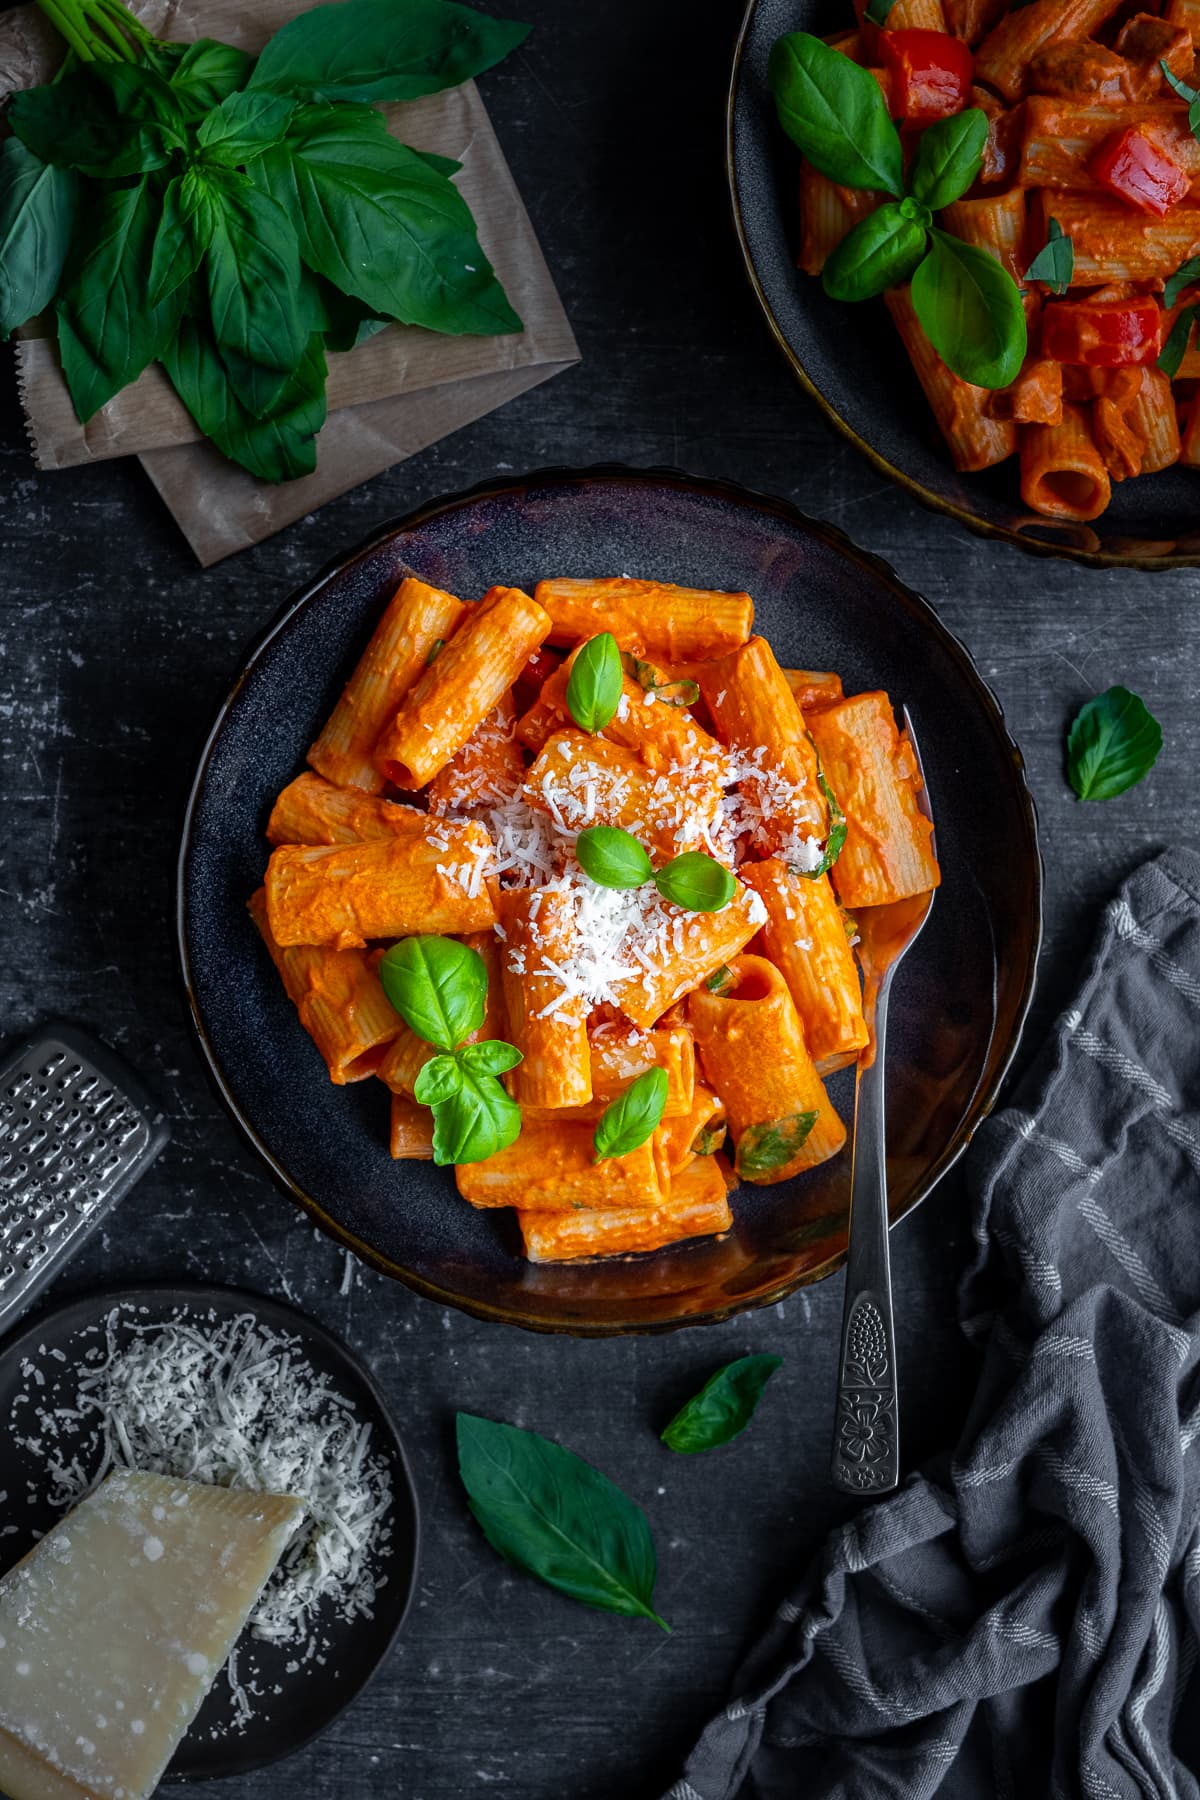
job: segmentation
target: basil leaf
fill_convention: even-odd
[[[509,1146],[519,1137],[522,1123],[520,1108],[493,1075],[472,1070],[459,1056],[457,1063],[462,1079],[461,1087],[449,1098],[434,1106],[433,1160],[436,1165],[464,1164],[484,1160]]]
[[[163,195],[148,278],[148,296],[153,305],[158,303],[190,280],[199,267],[212,231],[213,217],[212,203],[206,181],[194,170],[190,169],[170,181]]]
[[[705,980],[704,985],[707,991],[720,995],[727,991],[734,983],[734,974],[728,965],[722,965]]]
[[[446,639],[438,638],[434,640],[426,657],[425,662],[426,667],[430,666],[436,659],[441,650],[445,647]]]
[[[1067,770],[1070,784],[1081,800],[1099,801],[1115,798],[1140,782],[1154,765],[1163,745],[1162,729],[1140,697],[1118,684],[1086,703],[1071,724],[1067,742]]]
[[[864,17],[867,21],[883,28],[896,0],[869,0],[864,10]]]
[[[692,1154],[702,1156],[713,1154],[723,1145],[727,1134],[727,1127],[723,1124],[718,1126],[705,1126],[698,1132],[690,1147]]]
[[[458,1051],[458,1059],[463,1068],[474,1074],[489,1074],[497,1076],[515,1067],[523,1061],[523,1054],[514,1046],[501,1040],[485,1040],[480,1042],[465,1045]]]
[[[420,1104],[433,1107],[450,1099],[461,1090],[463,1083],[463,1072],[456,1057],[448,1054],[442,1054],[433,1057],[419,1069],[413,1087],[413,1097]]]
[[[686,852],[665,865],[654,877],[656,888],[665,899],[689,911],[706,912],[721,910],[733,898],[737,884],[732,874],[712,858],[702,852]]]
[[[1027,350],[1026,320],[1019,290],[1007,271],[987,252],[933,228],[930,251],[913,276],[911,288],[912,303],[925,333],[947,366],[962,379],[990,390],[1008,386],[1018,375]]]
[[[251,178],[269,193],[294,223],[304,262],[344,292],[353,295],[376,314],[448,334],[495,334],[520,330],[521,326],[480,246],[469,207],[449,177],[389,135],[381,116],[364,107],[316,106],[299,109],[286,139],[251,164]]]
[[[282,140],[295,109],[296,102],[286,97],[260,91],[232,93],[202,119],[197,132],[197,141],[205,152],[205,161],[232,168],[248,163]]]
[[[254,417],[263,417],[275,407],[310,336],[299,306],[300,266],[296,235],[285,212],[272,198],[235,173],[213,170],[206,176],[212,208],[211,231],[205,258],[213,332],[237,399]]]
[[[473,1514],[493,1548],[509,1562],[584,1605],[625,1616],[645,1616],[669,1631],[652,1606],[657,1564],[653,1539],[643,1511],[604,1475],[570,1451],[534,1433],[459,1412],[456,1421],[459,1470]]]
[[[1164,305],[1169,308],[1174,306],[1182,293],[1187,287],[1200,282],[1200,257],[1193,257],[1184,263],[1165,283],[1163,295]]]
[[[198,426],[222,454],[262,480],[275,483],[313,473],[316,465],[315,435],[326,419],[326,365],[321,333],[314,333],[270,412],[258,419],[240,404],[229,382],[227,371],[207,325],[185,315],[172,342],[162,352],[161,359],[176,391]]]
[[[175,334],[186,294],[182,287],[157,306],[150,303],[146,282],[157,221],[157,206],[143,177],[135,186],[104,191],[89,201],[70,257],[58,304],[58,338],[64,374],[78,418],[84,423],[161,354]]]
[[[173,144],[183,141],[175,133],[177,103],[167,84],[144,65],[93,63],[53,84],[15,92],[4,115],[15,134],[44,161],[98,176],[117,178],[150,171],[167,164]],[[165,128],[171,122],[170,140]]]
[[[60,282],[76,214],[79,181],[75,173],[42,161],[15,135],[0,145],[0,342],[51,303]]]
[[[1177,95],[1189,103],[1188,125],[1194,136],[1200,139],[1200,92],[1186,84],[1171,71],[1165,60],[1160,60],[1160,68],[1167,82]]]
[[[888,192],[898,199],[904,194],[901,142],[875,77],[811,34],[796,31],[776,39],[769,56],[768,78],[782,128],[814,165],[834,181],[850,187]]]
[[[822,284],[831,298],[841,301],[859,301],[868,299],[908,280],[925,252],[928,240],[928,214],[923,222],[912,218],[903,209],[913,203],[887,202],[854,226],[827,258],[822,271]]]
[[[1062,229],[1058,221],[1052,217],[1048,220],[1048,235],[1046,243],[1033,260],[1024,275],[1024,280],[1035,280],[1046,283],[1056,295],[1062,296],[1070,286],[1074,270],[1074,252],[1073,241]]]
[[[1173,379],[1177,374],[1188,349],[1194,328],[1200,315],[1200,306],[1194,305],[1182,309],[1176,318],[1165,344],[1156,361],[1157,368]]]
[[[494,66],[522,42],[531,28],[527,25],[496,19],[449,0],[405,0],[401,7],[392,0],[345,0],[344,4],[320,6],[304,12],[277,31],[259,57],[251,85],[318,99],[367,102],[411,100],[458,84]]]
[[[809,732],[808,737],[814,753],[817,785],[826,801],[829,813],[829,828],[823,854],[817,867],[811,870],[802,869],[795,865],[788,865],[791,872],[801,878],[817,880],[827,873],[837,860],[844,846],[848,831],[848,825],[843,811],[825,775],[815,741]]]
[[[640,1147],[651,1135],[660,1122],[668,1095],[669,1082],[665,1069],[654,1067],[637,1076],[618,1097],[606,1107],[596,1124],[593,1140],[596,1162],[622,1156]]]
[[[575,723],[587,732],[603,731],[615,715],[623,690],[623,673],[619,649],[611,633],[604,632],[586,641],[576,655],[569,675],[566,696],[568,709]]]
[[[818,1115],[816,1111],[807,1111],[748,1127],[739,1138],[735,1159],[735,1171],[748,1180],[771,1172],[786,1165],[802,1147],[816,1122]]]
[[[584,830],[576,839],[575,852],[580,865],[591,880],[600,886],[616,889],[635,889],[652,878],[653,870],[648,853],[633,835],[621,829],[602,825]]]
[[[909,191],[913,199],[936,213],[951,204],[970,188],[980,174],[989,126],[987,115],[979,108],[969,108],[957,114],[931,122],[920,134],[908,181]]]
[[[691,1454],[703,1452],[726,1443],[743,1431],[753,1416],[766,1384],[784,1360],[779,1355],[750,1355],[734,1361],[717,1370],[699,1391],[675,1415],[661,1434],[661,1441],[676,1452]]]
[[[254,58],[245,51],[214,40],[202,39],[188,45],[168,81],[189,119],[201,118],[230,95],[244,87],[254,67]]]
[[[488,981],[485,963],[475,950],[451,938],[427,935],[409,937],[392,946],[381,959],[378,974],[390,1003],[419,1037],[449,1053],[484,1022]]]

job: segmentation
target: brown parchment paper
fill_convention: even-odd
[[[456,181],[473,211],[484,248],[524,325],[522,333],[495,337],[443,337],[416,327],[390,326],[350,353],[329,356],[329,416],[317,440],[317,469],[308,477],[275,486],[257,481],[206,444],[159,366],[153,366],[82,427],[77,419],[60,372],[50,319],[33,322],[16,343],[18,382],[37,467],[56,469],[119,455],[137,454],[204,566],[250,545],[571,365],[579,353],[529,220],[474,83],[386,110],[391,130],[404,141],[463,163]],[[157,35],[183,41],[212,36],[257,51],[277,27],[306,7],[304,0],[135,0],[134,9]],[[0,17],[0,95],[47,79],[60,52],[38,10],[24,6]]]

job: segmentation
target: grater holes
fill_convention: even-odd
[[[43,1077],[49,1077],[59,1068],[66,1059],[66,1051],[59,1050],[50,1055],[42,1067],[40,1072]]]

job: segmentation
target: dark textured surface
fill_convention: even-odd
[[[393,1166],[387,1151],[387,1094],[376,1081],[335,1089],[295,1017],[244,905],[265,866],[264,823],[276,795],[300,765],[381,610],[407,567],[437,586],[474,597],[505,581],[531,591],[542,574],[576,576],[607,569],[755,595],[755,622],[785,665],[838,669],[850,693],[883,688],[910,708],[935,809],[943,879],[930,921],[897,988],[889,1041],[889,1145],[892,1216],[903,1214],[959,1152],[988,1106],[1011,1055],[1028,998],[1040,922],[1034,823],[1018,760],[993,699],[931,610],[838,535],[731,486],[619,473],[533,476],[427,512],[363,551],[295,603],[240,674],[208,751],[190,811],[180,882],[186,981],[217,1072],[245,1128],[313,1210],[425,1294],[504,1321],[597,1332],[718,1318],[773,1300],[828,1269],[844,1249],[850,1152],[788,1183],[738,1191],[732,1235],[580,1268],[533,1267],[522,1258],[515,1221],[506,1211],[473,1211],[460,1201],[449,1173],[418,1162]],[[853,1106],[853,1077],[846,1071],[830,1088],[848,1122]]]
[[[682,465],[788,495],[889,559],[967,641],[1003,701],[1039,798],[1047,863],[1047,941],[1029,1048],[1070,991],[1101,901],[1134,862],[1174,839],[1194,843],[1199,576],[1095,574],[984,544],[914,507],[823,426],[778,359],[740,273],[722,186],[720,113],[737,8],[713,1],[617,0],[602,10],[535,0],[530,43],[483,87],[581,342],[584,364],[249,553],[201,575],[135,463],[40,476],[31,469],[7,367],[0,434],[0,790],[5,798],[0,904],[5,1033],[13,1039],[53,1012],[80,1017],[116,1042],[162,1093],[175,1119],[173,1144],[55,1292],[149,1277],[232,1281],[293,1298],[368,1358],[406,1430],[427,1525],[418,1600],[386,1673],[325,1739],[269,1773],[193,1792],[269,1800],[441,1800],[499,1790],[524,1800],[653,1800],[780,1581],[844,1510],[826,1485],[841,1279],[804,1291],[782,1308],[673,1338],[589,1342],[527,1336],[443,1312],[371,1274],[341,1292],[343,1259],[260,1173],[204,1083],[174,981],[170,887],[181,807],[203,736],[244,646],[302,580],[392,516],[501,470],[612,459]],[[482,1542],[454,1485],[451,1421],[456,1406],[534,1426],[571,1443],[646,1504],[660,1545],[659,1607],[675,1632],[582,1612],[503,1567]],[[975,1373],[952,1316],[969,1237],[962,1182],[953,1176],[894,1235],[907,1467],[954,1437]],[[1083,698],[1119,680],[1141,692],[1162,722],[1168,746],[1150,782],[1107,806],[1080,807],[1062,781],[1063,725]],[[653,1434],[715,1364],[746,1351],[782,1351],[787,1359],[746,1436],[704,1460],[673,1457]]]

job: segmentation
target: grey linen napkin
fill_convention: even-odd
[[[735,1700],[705,1730],[668,1800],[822,1800],[920,1800],[927,1795],[1106,1800],[1200,1800],[1200,1684],[1194,1681],[1200,1633],[1200,1164],[1200,857],[1177,849],[1140,868],[1108,907],[1087,979],[1017,1099],[982,1131],[969,1161],[977,1256],[961,1287],[962,1327],[987,1348],[979,1386],[956,1454],[835,1532],[738,1674]]]

